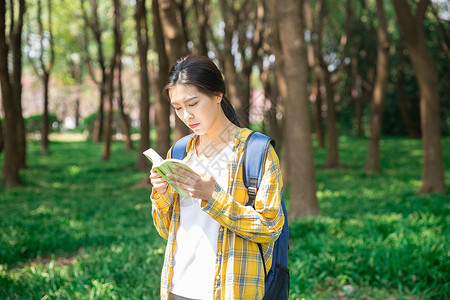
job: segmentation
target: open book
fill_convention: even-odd
[[[183,168],[193,173],[197,173],[191,169],[184,161],[177,159],[164,159],[153,149],[151,148],[143,152],[143,153],[152,163],[155,170],[181,195],[179,196],[186,197],[190,195],[184,190],[181,187],[171,184],[172,178],[168,177],[167,178],[167,174],[175,174],[185,176],[181,173],[176,171],[174,168],[175,165]]]

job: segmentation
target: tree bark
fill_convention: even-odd
[[[163,32],[165,49],[170,66],[174,65],[178,59],[188,54],[187,46],[183,43],[183,39],[177,22],[176,7],[174,0],[158,0],[160,17],[162,30]],[[176,140],[190,133],[189,128],[177,117],[175,117],[174,139]]]
[[[49,111],[48,107],[49,103],[49,85],[50,77],[54,62],[54,45],[52,27],[52,9],[51,0],[48,0],[47,15],[48,19],[47,26],[48,26],[47,30],[50,39],[49,42],[48,56],[48,61],[45,63],[44,52],[45,48],[44,41],[44,28],[42,18],[43,17],[41,0],[38,0],[38,13],[37,11],[39,33],[40,37],[40,45],[39,68],[33,62],[33,60],[30,56],[30,59],[37,75],[40,79],[42,83],[44,94],[44,106],[42,118],[41,143],[41,149],[44,153],[48,152],[49,144],[49,132],[51,124],[49,124]]]
[[[377,36],[377,42],[378,46],[377,55],[377,66],[375,83],[373,91],[373,97],[370,109],[370,136],[368,146],[368,151],[366,159],[366,166],[365,168],[367,173],[380,173],[380,143],[385,100],[389,70],[389,57],[390,39],[387,30],[384,8],[382,0],[376,0],[377,8],[376,13],[378,21]]]
[[[362,138],[364,134],[363,122],[364,108],[364,100],[362,88],[362,79],[359,73],[359,49],[354,49],[352,55],[352,59],[351,63],[352,67],[352,74],[353,80],[352,97],[354,101],[354,109],[355,113],[354,114],[356,126],[356,130],[355,134],[357,138]]]
[[[314,99],[312,108],[313,112],[314,120],[314,130],[317,142],[318,149],[325,149],[325,142],[323,125],[322,118],[322,98],[320,88],[320,79],[318,76],[314,76],[311,91],[311,95]]]
[[[18,186],[20,184],[19,169],[20,154],[18,151],[18,135],[17,137],[18,113],[17,104],[14,97],[13,88],[11,82],[11,78],[8,67],[8,46],[6,42],[6,1],[0,1],[0,81],[2,97],[2,102],[5,116],[4,119],[4,137],[5,151],[2,174],[2,180],[6,187]],[[23,0],[19,3],[24,9],[25,2]]]
[[[271,49],[275,57],[274,73],[277,89],[281,99],[278,109],[282,115],[282,119],[280,123],[280,130],[281,138],[277,143],[280,150],[281,166],[282,175],[285,186],[290,186],[290,174],[289,170],[290,164],[287,157],[287,146],[284,134],[286,132],[285,127],[286,114],[285,113],[285,104],[288,98],[288,89],[286,75],[284,71],[284,67],[285,63],[283,57],[279,31],[278,12],[278,2],[274,0],[270,0],[270,14],[271,26],[273,29],[270,40],[271,42]]]
[[[131,137],[130,119],[128,115],[125,111],[124,102],[123,88],[122,79],[122,62],[120,56],[117,61],[118,75],[118,104],[121,121],[121,126],[123,133],[123,138],[126,150],[130,150],[134,149]]]
[[[198,39],[197,54],[207,56],[208,52],[207,43],[207,36],[206,36],[208,24],[208,14],[209,0],[193,0],[193,2],[195,9],[197,25],[199,37]]]
[[[3,127],[3,123],[0,119],[0,154],[3,151],[4,147],[4,142]]]
[[[148,61],[147,56],[149,44],[148,31],[146,1],[144,0],[138,0],[136,4],[136,10],[135,14],[139,61],[140,65],[139,73],[140,85],[140,99],[139,103],[140,109],[140,137],[138,149],[136,167],[142,171],[148,171],[149,166],[146,157],[142,153],[150,147],[150,120],[149,116],[150,104],[149,99],[150,95],[149,93],[150,85],[148,69]]]
[[[232,53],[232,42],[233,34],[236,25],[233,16],[229,16],[229,2],[225,0],[220,0],[220,8],[222,15],[222,17],[225,22],[223,45],[224,48],[221,57],[223,61],[223,68],[227,92],[227,96],[234,108],[241,126],[248,127],[249,122],[244,112],[245,108],[245,105],[240,97],[240,89],[238,86],[239,82],[234,63],[235,59]]]
[[[18,153],[18,164],[20,169],[24,169],[27,168],[26,159],[26,135],[25,124],[22,112],[22,86],[21,82],[22,76],[22,34],[24,21],[24,17],[26,9],[26,4],[24,0],[19,0],[19,11],[16,22],[14,18],[14,5],[13,1],[10,1],[11,8],[10,23],[10,44],[13,64],[12,65],[12,75],[11,86],[17,112],[16,115],[17,121],[17,143],[16,150]]]
[[[337,115],[334,98],[335,96],[335,87],[331,80],[331,75],[325,63],[321,57],[321,62],[326,93],[327,113],[327,121],[326,125],[327,129],[328,149],[327,156],[325,161],[323,165],[326,168],[337,168],[341,167],[339,159],[339,135],[337,127]]]
[[[305,1],[304,3],[305,19],[305,23],[308,30],[310,31],[311,41],[308,45],[307,50],[307,54],[309,67],[313,70],[313,81],[311,89],[311,95],[314,99],[312,109],[314,121],[314,129],[316,138],[318,145],[318,149],[325,149],[325,139],[322,118],[322,103],[321,82],[323,78],[319,60],[323,23],[323,11],[324,1],[317,2],[315,10],[310,6],[311,4]],[[314,17],[314,12],[316,9],[321,17],[317,18]]]
[[[102,155],[102,159],[105,161],[109,160],[110,156],[110,152],[112,133],[113,111],[114,86],[113,82],[114,82],[115,73],[118,65],[121,58],[121,43],[122,41],[120,25],[121,25],[121,17],[120,0],[113,0],[114,12],[114,26],[113,30],[114,40],[114,52],[107,75],[107,82],[106,89],[107,87],[105,107],[106,111],[105,127],[104,138],[104,143]]]
[[[107,76],[106,72],[105,59],[103,54],[102,33],[102,29],[100,26],[98,12],[98,0],[90,0],[92,9],[92,17],[88,18],[84,5],[84,0],[80,0],[81,4],[82,12],[85,23],[84,33],[85,37],[84,48],[85,46],[85,60],[92,80],[96,82],[99,92],[99,106],[97,112],[96,118],[94,122],[94,126],[92,139],[96,143],[100,142],[103,136],[104,116],[104,101],[106,93]],[[88,45],[87,41],[89,40],[87,32],[87,28],[90,28],[93,34],[94,39],[97,45],[97,61],[99,65],[100,73],[100,79],[96,80],[95,72],[91,64],[90,54],[88,50]]]
[[[430,3],[428,0],[419,0],[415,14],[413,16],[407,0],[395,0],[393,3],[401,33],[405,40],[410,53],[411,62],[415,71],[420,91],[420,105],[422,136],[424,155],[424,161],[422,175],[422,185],[419,190],[420,193],[437,193],[446,194],[446,188],[444,174],[444,167],[441,140],[440,122],[439,79],[426,45],[426,39],[423,24],[425,17],[425,13]]]
[[[413,117],[411,117],[410,110],[410,104],[411,100],[407,96],[404,90],[403,77],[403,73],[400,65],[400,69],[397,76],[396,89],[396,94],[398,98],[399,104],[399,110],[406,130],[409,137],[415,139],[420,138],[420,120],[416,121],[413,121]],[[416,118],[419,119],[421,118]]]
[[[165,48],[164,37],[160,17],[158,0],[152,0],[152,10],[156,52],[158,53],[159,71],[158,81],[159,93],[155,94],[155,119],[157,138],[156,148],[159,153],[163,155],[169,150],[171,144],[170,141],[170,107],[168,99],[165,99],[161,92],[166,82],[166,78],[169,71],[169,62]]]
[[[280,0],[278,8],[278,12],[279,32],[284,63],[284,71],[286,75],[288,91],[288,95],[286,103],[286,129],[285,138],[287,149],[287,158],[291,166],[289,169],[291,181],[290,188],[291,200],[289,212],[289,218],[295,218],[319,213],[319,208],[316,193],[316,181],[314,163],[314,157],[309,119],[309,105],[307,87],[307,80],[308,82],[306,47],[304,39],[303,8],[303,3],[299,4],[297,1],[289,0]]]

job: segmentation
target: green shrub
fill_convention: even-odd
[[[43,115],[41,114],[35,114],[37,115],[32,115],[26,118],[24,118],[25,122],[26,133],[40,133],[42,132],[43,124]],[[61,121],[57,118],[56,114],[50,113],[49,114],[49,133],[52,132],[59,132],[61,129],[62,125]]]
[[[92,140],[93,133],[95,124],[95,121],[97,117],[97,112],[95,112],[83,118],[83,120],[82,124],[84,131],[88,131],[88,140]],[[119,133],[123,133],[121,122],[121,115],[119,111],[115,110],[113,113],[112,132],[113,135]],[[104,121],[106,117],[106,113],[104,113]],[[130,125],[130,120],[128,116],[128,122]]]

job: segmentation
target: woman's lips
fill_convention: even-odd
[[[192,129],[196,128],[199,124],[200,123],[196,123],[194,124],[189,124],[189,127]]]

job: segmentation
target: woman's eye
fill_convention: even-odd
[[[174,107],[174,109],[178,111],[179,109],[180,111],[181,107]]]
[[[191,107],[192,107],[198,104],[198,102],[196,102],[188,105]]]

